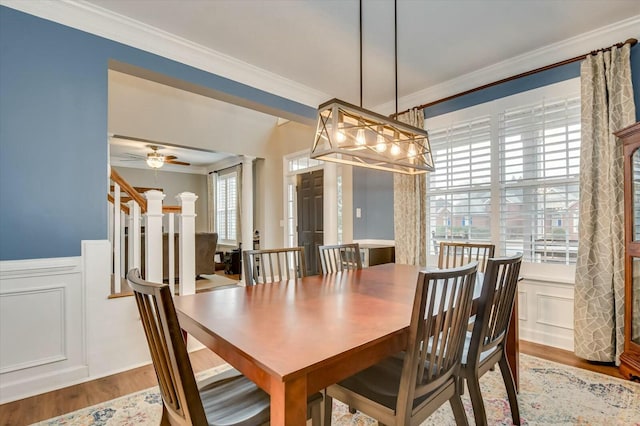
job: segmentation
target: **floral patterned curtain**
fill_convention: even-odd
[[[575,282],[574,315],[574,351],[577,356],[589,360],[619,363],[619,356],[623,350],[624,332],[624,256],[623,167],[622,144],[612,133],[635,122],[635,112],[630,63],[630,45],[626,44],[620,48],[613,47],[610,51],[589,55],[581,65],[581,127],[580,190],[579,243]]]
[[[427,230],[426,221],[426,173],[412,176],[394,173],[394,219],[395,253],[396,263],[426,266],[426,248],[427,241],[426,234]],[[398,121],[404,122],[419,128],[424,128],[424,116],[422,110],[413,109],[408,112],[397,116]]]

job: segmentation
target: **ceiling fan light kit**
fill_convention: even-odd
[[[422,174],[434,170],[433,160],[427,131],[416,127],[362,108],[362,0],[360,0],[360,103],[359,107],[338,99],[329,100],[318,107],[318,117],[317,128],[310,156],[311,158],[410,175]],[[396,118],[398,108],[397,77],[397,3],[394,2],[395,63],[396,69]]]
[[[155,150],[152,152],[147,154],[146,162],[149,167],[156,169],[161,168],[164,164],[165,160],[164,155],[160,154]]]

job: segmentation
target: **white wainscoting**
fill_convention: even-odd
[[[34,389],[50,389],[88,376],[85,345],[84,295],[82,283],[81,257],[26,260],[0,262],[0,402],[31,394]]]
[[[574,347],[573,334],[573,315],[574,285],[570,283],[553,282],[537,279],[530,279],[526,278],[519,285],[518,293],[519,335],[520,339],[572,351]]]
[[[126,297],[110,299],[110,244],[108,240],[82,241],[81,257],[8,261],[0,261],[0,404],[106,376],[151,363],[148,348],[134,298]],[[188,338],[188,350],[196,350],[203,347],[196,339]]]

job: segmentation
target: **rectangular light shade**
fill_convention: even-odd
[[[411,175],[434,171],[433,160],[427,131],[342,101],[337,99],[333,99],[319,106],[319,113],[317,129],[310,157],[317,159]]]

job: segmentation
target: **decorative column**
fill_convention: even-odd
[[[254,208],[253,204],[254,196],[254,189],[253,184],[254,180],[253,175],[253,161],[256,157],[244,156],[242,164],[242,178],[241,213],[241,224],[242,246],[242,250],[253,250],[254,220]]]
[[[324,227],[323,240],[323,244],[338,244],[338,203],[337,180],[337,164],[330,162],[325,162],[323,176],[323,229]]]
[[[165,196],[162,192],[155,190],[151,190],[144,193],[144,195],[147,200],[147,209],[145,227],[145,276],[146,280],[159,283],[162,283],[162,267],[163,263],[162,254],[162,248],[163,244],[162,237],[162,203]]]
[[[181,213],[179,217],[179,294],[183,295],[195,293],[195,218],[195,202],[199,197],[192,192],[184,192],[177,195],[176,198],[181,208]]]

